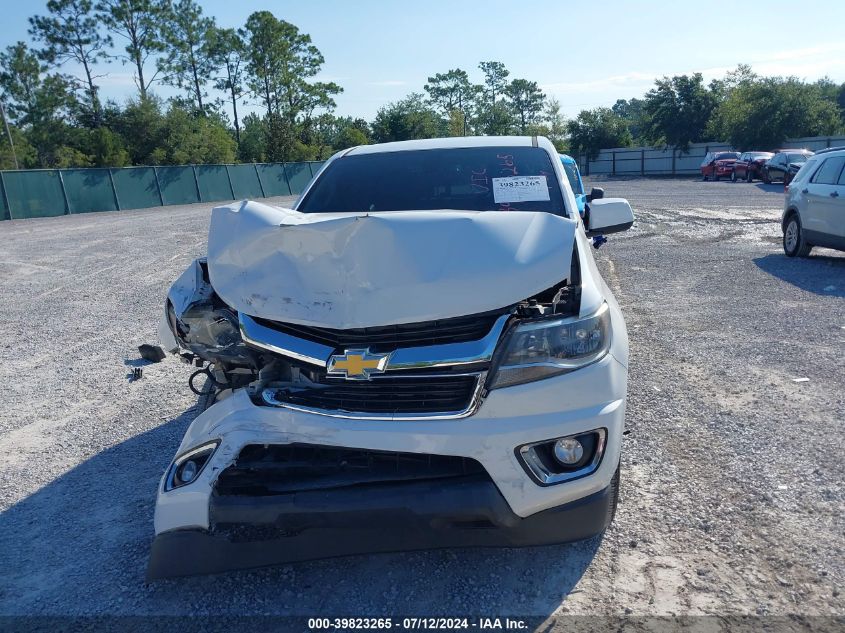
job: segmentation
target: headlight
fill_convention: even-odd
[[[608,306],[605,302],[598,311],[585,318],[552,319],[523,323],[512,330],[504,344],[503,352],[499,358],[491,389],[534,381],[575,370],[595,362],[606,355],[610,347],[611,333],[610,315]]]
[[[177,457],[171,465],[165,478],[164,491],[166,492],[191,483],[197,479],[218,446],[219,442],[215,440],[191,450]]]

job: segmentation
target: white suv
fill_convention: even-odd
[[[784,211],[782,216],[783,244],[786,255],[806,257],[814,246],[826,247],[845,251],[845,147],[821,151],[807,161],[787,188]]]

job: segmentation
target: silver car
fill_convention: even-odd
[[[798,172],[787,188],[782,223],[784,252],[790,257],[807,257],[814,246],[831,248],[845,251],[845,147],[822,151],[810,158]]]

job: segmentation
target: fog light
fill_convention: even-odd
[[[182,466],[179,471],[178,476],[180,483],[187,484],[194,480],[198,472],[198,466],[196,462],[192,460],[187,460]]]
[[[556,441],[554,447],[554,456],[559,462],[565,465],[573,465],[579,462],[583,457],[584,453],[584,449],[582,445],[577,439],[571,438],[564,438]]]
[[[165,478],[164,487],[165,492],[187,485],[197,480],[219,444],[219,440],[214,440],[191,450],[177,457],[169,468]]]
[[[533,477],[538,484],[545,486],[557,484],[590,475],[597,470],[602,460],[608,433],[605,427],[563,437],[545,440],[517,447],[516,452],[528,474]]]

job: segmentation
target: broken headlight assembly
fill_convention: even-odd
[[[555,318],[527,321],[519,324],[511,330],[504,343],[491,384],[492,389],[530,382],[573,371],[598,361],[608,353],[611,339],[611,325],[608,305],[604,303],[595,313],[586,317]]]
[[[241,337],[237,314],[227,307],[214,307],[211,302],[194,303],[178,317],[172,303],[168,300],[167,309],[167,316],[171,331],[181,346],[208,361],[223,359],[231,363],[249,363],[251,355]]]

